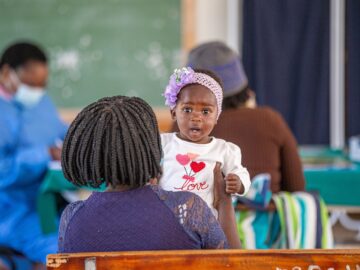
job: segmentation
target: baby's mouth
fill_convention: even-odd
[[[193,134],[197,134],[200,133],[201,129],[199,128],[195,128],[197,127],[193,128],[190,128],[190,132]]]

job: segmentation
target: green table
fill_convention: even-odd
[[[318,191],[328,205],[349,206],[360,206],[360,164],[352,163],[347,157],[346,153],[340,150],[334,150],[327,148],[300,148],[300,153],[304,166],[304,172],[306,180],[306,191]]]
[[[304,163],[306,183],[306,189],[310,191],[317,191],[324,199],[328,206],[330,213],[330,224],[334,225],[338,222],[347,230],[358,232],[355,241],[360,241],[360,221],[349,216],[349,213],[359,213],[360,205],[360,164],[349,161],[347,154],[340,150],[326,149],[301,149],[300,154]]]
[[[81,189],[65,179],[64,175],[60,169],[49,169],[39,190],[39,194],[37,200],[37,208],[40,219],[41,226],[44,234],[55,232],[58,230],[58,215],[56,205],[56,194],[65,191],[73,191]],[[94,190],[101,191],[105,189],[105,185],[98,189],[89,188],[85,188],[88,190]]]
[[[56,200],[55,194],[65,190],[75,190],[78,188],[66,180],[61,170],[49,170],[46,175],[44,180],[41,186],[40,185],[39,195],[37,199],[37,208],[40,219],[42,229],[45,234],[53,232],[58,229],[57,217]]]
[[[317,191],[323,198],[326,204],[330,205],[353,206],[360,206],[360,166],[354,164],[354,167],[346,169],[330,169],[308,170],[306,168],[304,172],[306,180],[306,190],[311,191]]]

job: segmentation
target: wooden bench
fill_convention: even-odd
[[[360,270],[360,249],[344,250],[268,250],[264,251],[258,250],[254,251],[244,250],[197,250],[175,251],[153,251],[131,252],[113,252],[58,254],[50,254],[47,258],[47,269],[55,269],[62,270],[71,269],[75,270],[80,269],[93,270],[104,269],[108,270],[117,269],[135,269],[140,270],[144,269],[159,270],[165,269],[188,270],[201,270],[240,269],[263,270],[269,269],[278,270],[341,270]]]

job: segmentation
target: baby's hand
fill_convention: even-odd
[[[243,190],[244,188],[240,179],[238,175],[233,174],[229,173],[225,178],[225,182],[226,190],[225,188],[226,193],[230,194],[239,193],[239,194],[243,193]]]

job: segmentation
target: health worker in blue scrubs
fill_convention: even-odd
[[[23,42],[13,44],[4,50],[0,59],[0,210],[0,245],[9,247],[22,253],[32,261],[42,263],[46,262],[46,254],[57,252],[57,234],[43,235],[36,210],[36,199],[39,187],[48,168],[48,163],[52,160],[59,160],[61,156],[61,149],[55,146],[57,141],[64,138],[67,128],[65,124],[61,121],[54,105],[45,91],[48,77],[48,67],[47,58],[43,50],[34,44]]]

